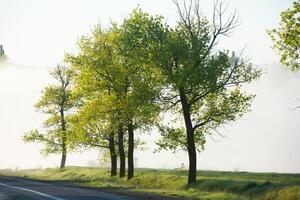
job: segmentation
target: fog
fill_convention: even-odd
[[[41,90],[53,81],[48,74],[50,68],[62,62],[65,52],[76,52],[76,43],[81,36],[90,32],[92,26],[100,22],[103,27],[108,27],[111,21],[121,22],[137,6],[150,13],[163,15],[168,23],[172,25],[176,22],[176,8],[171,0],[132,0],[128,1],[70,0],[29,0],[25,1],[13,0],[0,0],[0,43],[4,48],[9,60],[5,63],[0,64],[0,168],[24,168],[55,167],[59,165],[60,155],[52,155],[44,158],[40,153],[42,145],[30,143],[24,144],[22,140],[23,133],[32,129],[40,128],[47,115],[34,111],[34,105],[41,95]],[[240,25],[230,37],[222,37],[218,47],[238,52],[245,47],[245,57],[250,58],[252,63],[257,64],[264,72],[263,76],[256,82],[245,87],[246,92],[257,94],[252,106],[252,110],[239,120],[220,130],[225,138],[215,135],[208,139],[205,150],[198,155],[198,169],[290,172],[300,172],[300,116],[300,109],[292,111],[300,102],[296,100],[295,96],[300,98],[300,76],[295,72],[291,72],[275,62],[279,62],[279,55],[271,49],[271,42],[265,30],[278,25],[280,12],[291,6],[293,0],[231,0],[228,7],[229,11],[237,10]],[[155,131],[150,134],[144,134],[140,136],[147,142],[145,151],[137,151],[136,158],[138,167],[172,168],[178,167],[183,163],[187,166],[188,162],[186,153],[180,151],[175,154],[164,152],[153,154],[155,148],[154,141],[160,137]],[[95,150],[73,153],[67,157],[67,165],[88,165],[95,164],[99,156],[99,152]],[[211,18],[212,2],[200,0],[201,12]]]
[[[198,157],[198,169],[225,170],[262,171],[291,172],[300,172],[300,159],[298,155],[300,146],[300,110],[292,111],[299,103],[294,96],[300,96],[299,87],[300,80],[298,75],[285,69],[278,64],[262,65],[264,73],[260,80],[248,86],[244,90],[257,95],[252,106],[252,111],[236,122],[220,130],[227,137],[223,138],[217,135],[208,136],[208,141],[204,152],[200,153]],[[34,104],[40,98],[42,88],[53,82],[48,73],[51,68],[40,68],[7,63],[0,66],[0,132],[1,136],[0,147],[0,168],[27,168],[54,167],[58,166],[60,155],[52,155],[44,158],[40,153],[42,145],[31,143],[23,143],[22,136],[25,131],[36,128],[40,128],[47,115],[35,111]],[[137,150],[136,159],[138,167],[169,168],[178,168],[183,162],[187,167],[188,162],[186,153],[180,151],[174,154],[170,152],[153,153],[155,140],[159,138],[159,134],[155,132],[139,135],[147,143],[144,151]],[[67,165],[90,165],[97,162],[100,153],[94,150],[74,153],[70,154],[67,160]]]

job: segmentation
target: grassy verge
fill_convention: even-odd
[[[117,177],[111,178],[108,169],[103,169],[80,167],[69,167],[62,170],[56,169],[34,170],[8,171],[0,171],[1,174],[25,177],[42,180],[54,180],[71,181],[86,186],[99,187],[103,189],[113,189],[121,192],[152,193],[166,196],[170,196],[195,200],[247,200],[251,199],[268,200],[300,200],[300,174],[257,173],[237,172],[199,171],[197,182],[191,186],[186,187],[187,171],[165,170],[143,169],[137,169],[135,178],[129,181]]]

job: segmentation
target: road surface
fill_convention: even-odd
[[[124,196],[116,195],[99,191],[100,190],[85,188],[81,187],[70,184],[64,184],[56,182],[52,182],[36,181],[25,179],[10,177],[0,176],[0,200],[138,200],[133,198]]]

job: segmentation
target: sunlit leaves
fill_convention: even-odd
[[[63,145],[71,145],[71,140],[69,126],[69,115],[74,112],[76,107],[80,104],[79,97],[72,92],[72,78],[75,73],[68,68],[62,66],[58,66],[50,73],[52,77],[58,81],[58,84],[51,85],[46,87],[45,88],[42,93],[42,96],[35,106],[37,110],[49,115],[49,117],[45,120],[43,124],[45,129],[46,129],[45,133],[35,130],[25,133],[23,140],[26,142],[37,142],[43,144],[44,146],[42,153],[46,155],[50,153],[57,153],[61,152]]]
[[[163,108],[182,116],[182,109],[181,105],[180,92],[186,96],[188,111],[193,124],[194,140],[199,150],[203,149],[205,142],[205,135],[216,129],[223,124],[231,121],[235,121],[244,114],[249,111],[253,96],[243,93],[240,89],[241,85],[257,79],[261,73],[259,69],[252,65],[245,62],[241,57],[227,51],[219,51],[215,52],[211,50],[215,44],[212,45],[214,35],[211,32],[211,26],[205,17],[196,16],[185,20],[189,21],[180,20],[174,28],[167,26],[161,17],[154,17],[137,9],[130,16],[125,22],[128,24],[127,29],[127,33],[135,33],[133,41],[128,47],[128,53],[133,49],[136,54],[143,58],[143,62],[152,62],[161,78],[160,82],[162,86],[159,100]],[[162,135],[162,139],[158,142],[160,149],[168,149],[174,150],[182,148],[186,150],[187,141],[182,122],[182,117],[179,117],[180,120],[174,123],[182,125],[182,128],[170,126],[160,125],[160,131]]]
[[[274,43],[273,48],[279,50],[280,59],[281,63],[282,63],[293,70],[299,69],[300,65],[300,0],[295,0],[293,3],[293,7],[288,9],[285,11],[281,12],[280,17],[281,17],[281,21],[277,29],[268,30],[268,33]]]

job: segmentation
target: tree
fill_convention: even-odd
[[[135,136],[135,130],[139,129],[142,132],[150,130],[152,125],[153,125],[157,122],[160,109],[155,98],[159,95],[160,89],[160,77],[156,74],[157,70],[153,67],[153,62],[145,62],[144,57],[130,48],[132,42],[135,36],[130,33],[130,19],[126,19],[119,28],[119,36],[117,42],[117,50],[119,59],[123,60],[122,71],[125,75],[123,81],[125,87],[123,99],[122,98],[123,122],[128,134],[128,171],[127,178],[130,179],[134,176],[134,148],[139,145],[139,140]]]
[[[280,59],[281,63],[288,67],[292,70],[297,70],[300,66],[300,14],[299,16],[300,10],[300,0],[295,0],[293,3],[293,7],[288,9],[285,11],[281,12],[280,17],[281,17],[281,21],[277,29],[268,30],[268,33],[274,43],[273,48],[279,50]]]
[[[142,57],[146,61],[154,62],[157,68],[162,75],[164,88],[161,93],[160,99],[165,110],[170,110],[178,115],[177,121],[179,124],[183,121],[184,127],[177,128],[171,127],[163,128],[162,138],[158,143],[161,149],[176,149],[181,147],[188,151],[189,161],[189,170],[188,183],[190,184],[196,181],[197,157],[196,149],[201,150],[205,142],[205,134],[216,129],[221,125],[230,121],[233,121],[240,117],[249,110],[250,104],[254,96],[245,94],[240,88],[243,83],[251,82],[259,77],[260,71],[250,64],[246,64],[242,59],[234,55],[230,56],[228,51],[213,51],[217,43],[220,36],[230,34],[236,26],[236,19],[235,14],[231,15],[225,22],[222,18],[224,11],[222,3],[214,5],[214,15],[212,24],[209,24],[208,20],[199,14],[199,1],[191,1],[191,4],[184,4],[183,9],[176,0],[175,2],[178,8],[180,19],[176,26],[172,28],[162,22],[162,17],[154,17],[142,12],[140,9],[135,10],[128,21],[128,32],[132,37],[131,43],[128,49],[138,53],[135,57]]]
[[[72,84],[71,80],[73,75],[72,71],[64,66],[58,65],[52,73],[51,71],[51,76],[57,80],[59,84],[49,86],[44,89],[43,94],[41,98],[35,106],[37,110],[50,115],[50,117],[44,122],[44,126],[46,129],[46,133],[42,133],[36,129],[26,133],[23,137],[24,142],[36,142],[44,144],[43,153],[46,155],[50,153],[62,153],[60,168],[64,168],[65,166],[68,148],[70,142],[69,137],[70,133],[69,126],[69,121],[68,116],[73,112],[76,107],[79,99],[72,94]]]
[[[117,160],[116,143],[117,137],[116,131],[109,117],[109,113],[103,112],[103,102],[102,98],[95,98],[89,101],[85,100],[84,104],[80,107],[77,113],[73,115],[71,119],[72,123],[72,143],[77,147],[84,148],[88,148],[105,149],[109,151],[111,164],[111,176],[117,175]]]
[[[103,30],[100,26],[96,26],[91,35],[82,37],[79,43],[80,50],[77,56],[66,54],[66,61],[70,63],[74,70],[78,72],[75,77],[75,89],[78,91],[82,91],[82,93],[86,93],[86,98],[91,99],[102,97],[104,96],[105,102],[100,102],[104,105],[105,110],[103,112],[109,113],[109,114],[113,120],[114,130],[115,128],[118,138],[118,147],[120,163],[120,171],[119,176],[124,178],[126,169],[125,167],[126,159],[124,147],[124,131],[125,133],[124,114],[125,110],[123,107],[127,87],[126,78],[126,71],[123,66],[124,62],[118,54],[117,48],[118,29],[116,25],[114,25],[109,30]]]
[[[124,134],[128,131],[128,180],[134,176],[134,161],[133,157],[135,145],[134,129],[145,127],[154,122],[158,114],[154,113],[160,110],[154,102],[154,96],[156,91],[154,88],[156,81],[151,77],[147,66],[140,62],[132,51],[129,55],[125,48],[129,41],[126,35],[126,27],[113,24],[111,28],[107,30],[103,30],[98,26],[94,29],[91,36],[83,37],[79,43],[80,49],[78,55],[67,55],[66,59],[73,67],[75,71],[78,71],[76,85],[77,90],[83,90],[90,96],[87,98],[97,98],[100,96],[105,96],[105,103],[101,102],[105,107],[106,113],[110,113],[110,120],[114,121],[114,125],[118,133],[118,146],[120,162],[120,177],[125,176],[125,161]]]
[[[0,45],[0,58],[5,55],[5,53],[2,45]]]
[[[2,45],[0,45],[0,62],[3,61],[7,60],[7,55],[6,57],[4,49]]]

